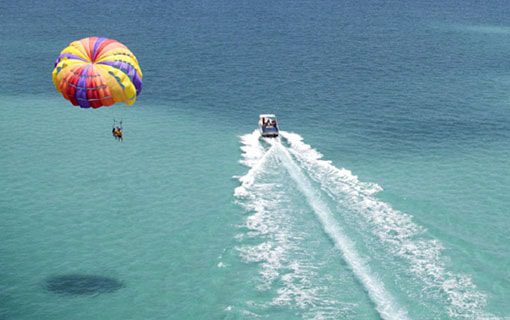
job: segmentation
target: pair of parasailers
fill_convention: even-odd
[[[120,127],[114,127],[112,130],[112,135],[117,139],[121,141],[122,141],[123,137],[123,135],[122,128]]]
[[[116,122],[114,119],[114,123],[112,127],[112,134],[117,140],[122,141],[123,139],[123,132],[122,121],[120,121],[120,123],[117,127]]]

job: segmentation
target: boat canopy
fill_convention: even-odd
[[[264,118],[272,120],[276,120],[276,116],[273,114],[260,114],[259,117],[260,119]]]

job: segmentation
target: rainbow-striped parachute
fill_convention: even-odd
[[[102,37],[90,37],[73,42],[61,52],[56,61],[52,76],[55,87],[62,95],[74,105],[78,105],[82,108],[98,108],[102,106],[109,106],[120,101],[130,106],[135,102],[142,89],[142,72],[135,56],[127,47],[120,42]]]

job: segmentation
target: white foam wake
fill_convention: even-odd
[[[264,165],[266,161],[272,154],[272,148],[265,150],[259,140],[260,136],[256,129],[253,133],[241,136],[241,142],[242,144],[241,149],[243,152],[243,157],[239,162],[251,169],[242,177],[238,177],[241,185],[235,189],[234,194],[236,197],[247,196],[247,190],[254,182],[256,176]]]
[[[392,256],[401,258],[408,262],[408,270],[422,281],[426,288],[441,291],[447,300],[447,308],[449,316],[453,318],[466,318],[470,319],[495,318],[483,312],[486,302],[486,296],[478,290],[468,275],[456,274],[447,270],[441,254],[443,247],[439,241],[427,239],[424,235],[426,230],[412,221],[411,216],[394,209],[388,204],[377,199],[374,195],[381,188],[374,184],[361,183],[350,171],[337,168],[329,161],[322,160],[322,155],[310,146],[304,143],[302,137],[294,133],[281,132],[283,137],[290,145],[289,151],[311,178],[320,184],[322,189],[335,201],[364,219],[369,224],[372,231]]]
[[[249,171],[239,179],[242,184],[234,191],[239,204],[250,214],[241,228],[242,232],[236,236],[241,244],[235,248],[246,263],[257,263],[261,282],[256,288],[261,291],[275,292],[268,303],[255,305],[248,303],[247,307],[259,311],[269,308],[286,306],[292,309],[299,308],[304,319],[331,319],[344,318],[354,307],[351,303],[338,301],[333,298],[327,286],[323,285],[324,280],[316,260],[311,256],[306,247],[302,247],[303,241],[308,235],[300,228],[296,226],[296,216],[299,210],[292,202],[287,183],[281,184],[285,168],[280,167],[275,140],[266,140],[266,147],[259,141],[260,135],[256,131],[241,137],[243,155],[241,163],[249,167]]]
[[[327,204],[322,201],[316,191],[310,183],[308,179],[294,161],[285,147],[275,143],[274,147],[278,152],[284,165],[311,207],[320,221],[325,231],[335,244],[340,251],[346,262],[367,291],[371,300],[375,303],[377,311],[383,319],[408,319],[407,312],[397,304],[389,292],[385,289],[384,285],[371,271],[368,265],[363,260],[356,251],[354,246],[348,237],[346,237],[342,229],[335,219]]]

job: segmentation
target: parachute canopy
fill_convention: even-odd
[[[135,56],[127,47],[118,41],[101,37],[90,37],[73,42],[61,52],[56,61],[52,76],[55,87],[62,95],[74,105],[83,108],[98,108],[102,106],[110,106],[120,101],[128,105],[132,105],[142,90],[142,72]]]

